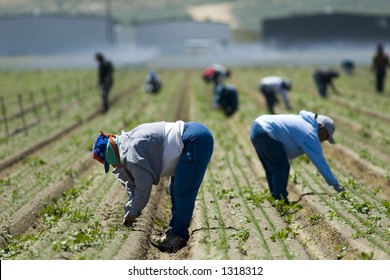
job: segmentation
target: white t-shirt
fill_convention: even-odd
[[[289,101],[287,101],[287,96],[288,90],[283,87],[283,83],[285,80],[284,78],[277,76],[270,76],[260,79],[259,83],[261,86],[263,85],[270,89],[275,93],[277,94],[281,94],[283,98],[285,103]]]
[[[265,77],[261,79],[260,78],[259,84],[267,86],[271,88],[276,92],[280,92],[282,89],[282,84],[283,80],[281,77],[275,76],[268,76],[270,77]]]
[[[182,138],[184,127],[184,121],[177,121],[175,122],[165,122],[165,135],[163,157],[163,161],[162,168],[161,177],[174,176],[176,171],[176,167],[179,160],[184,147],[184,144]]]

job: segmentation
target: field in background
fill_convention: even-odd
[[[265,67],[232,68],[233,74],[229,81],[239,89],[240,109],[232,118],[226,119],[222,113],[212,108],[212,88],[201,81],[201,69],[163,69],[159,71],[165,85],[160,95],[152,96],[144,93],[141,88],[146,69],[118,69],[115,86],[111,95],[112,109],[106,114],[100,114],[100,101],[95,86],[95,70],[17,71],[3,72],[2,96],[7,104],[16,103],[8,106],[7,114],[18,114],[18,94],[28,95],[28,91],[39,92],[46,86],[48,96],[57,101],[58,87],[62,88],[61,97],[49,112],[44,105],[25,118],[35,124],[9,137],[2,137],[0,143],[0,161],[1,259],[390,259],[390,148],[389,124],[390,92],[389,81],[385,94],[375,94],[372,74],[367,67],[359,67],[353,76],[342,75],[334,82],[341,94],[330,93],[329,99],[318,98],[312,79],[312,67]],[[149,204],[132,229],[121,227],[123,206],[126,199],[123,187],[110,175],[105,175],[102,166],[91,159],[92,144],[100,129],[106,132],[119,133],[121,129],[128,130],[141,123],[164,120],[173,121],[178,119],[202,122],[210,128],[215,140],[214,153],[196,202],[189,245],[175,254],[163,254],[150,245],[150,235],[163,233],[169,220],[170,210],[166,179],[154,187]],[[268,193],[264,172],[249,140],[249,129],[255,117],[266,112],[263,98],[257,90],[257,81],[265,75],[282,75],[293,80],[293,89],[290,96],[294,114],[304,109],[331,116],[336,123],[336,145],[323,144],[324,152],[333,171],[347,189],[344,194],[337,194],[328,186],[305,156],[293,161],[289,183],[290,201],[295,202],[289,205],[275,204]],[[287,113],[280,102],[276,109],[277,113]],[[23,122],[21,117],[13,121]]]

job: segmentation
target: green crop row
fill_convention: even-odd
[[[35,111],[31,111],[25,115],[26,122],[35,124],[26,130],[22,129],[19,133],[8,137],[4,136],[5,132],[4,129],[1,133],[0,148],[0,160],[10,156],[9,147],[16,146],[26,148],[31,144],[48,136],[53,135],[66,128],[74,126],[87,120],[92,115],[100,111],[101,105],[101,101],[96,87],[88,87],[84,91],[73,94],[73,98],[69,96],[63,95],[63,98],[51,104],[49,113],[43,105]],[[138,73],[134,71],[123,70],[118,73],[118,79],[113,88],[110,99],[117,98],[120,94],[128,88],[129,84],[132,84],[138,88],[138,84],[142,79],[144,73]],[[8,126],[10,131],[16,128],[23,128],[22,119],[19,117],[8,121]],[[16,153],[21,150],[12,150]],[[4,123],[2,123],[2,130],[4,127]],[[55,92],[50,94],[55,96]]]
[[[114,184],[112,176],[98,177],[91,182],[87,179],[81,179],[81,186],[74,183],[59,197],[51,201],[46,201],[47,205],[37,214],[38,220],[42,219],[42,230],[34,235],[23,235],[16,237],[8,237],[9,245],[3,249],[2,254],[3,258],[60,258],[66,254],[66,258],[113,258],[128,234],[125,230],[119,230],[120,234],[113,235],[121,221],[121,215],[122,205],[125,198],[122,188],[119,183]],[[82,170],[73,170],[83,162],[90,162],[85,164],[85,168],[90,169],[95,162],[91,159],[90,152],[93,141],[100,129],[110,133],[120,133],[120,129],[129,129],[141,122],[155,121],[161,117],[173,120],[172,109],[168,104],[161,106],[162,100],[166,98],[175,99],[179,89],[174,85],[183,79],[183,75],[174,75],[173,83],[166,86],[166,95],[149,96],[141,91],[141,83],[134,92],[129,92],[121,98],[121,102],[110,113],[98,117],[92,120],[86,125],[55,142],[55,145],[48,150],[41,153],[39,157],[29,157],[21,164],[26,168],[16,171],[1,182],[9,188],[2,189],[4,201],[2,205],[7,214],[2,217],[2,224],[13,224],[8,222],[18,210],[30,200],[34,201],[43,192],[51,187],[67,180],[68,176],[73,177],[76,182],[78,177],[89,176]],[[109,217],[113,214],[110,220],[111,227],[103,226],[102,217]],[[112,242],[118,245],[117,249],[106,249]],[[102,174],[102,167],[97,163],[94,169]],[[112,199],[118,202],[109,201],[107,197],[109,193],[113,193]],[[137,77],[130,82],[136,83],[140,81]],[[103,212],[108,207],[109,213]],[[106,206],[113,202],[114,206]],[[107,256],[98,254],[108,254]]]
[[[267,113],[264,104],[263,98],[257,89],[257,83],[260,77],[267,75],[282,75],[293,79],[293,91],[289,94],[297,114],[300,109],[312,110],[317,112],[334,116],[336,112],[344,113],[346,118],[350,118],[350,122],[359,124],[355,118],[351,118],[353,109],[333,102],[332,97],[326,100],[318,97],[311,75],[311,69],[305,69],[264,69],[258,69],[239,69],[243,71],[235,71],[232,80],[227,82],[235,84],[240,92],[240,112],[232,119],[224,121],[222,116],[211,115],[204,118],[214,131],[222,130],[216,137],[226,154],[220,161],[230,162],[228,154],[237,149],[233,158],[239,158],[242,154],[250,161],[257,160],[254,152],[245,147],[251,146],[248,140],[250,123],[260,114]],[[340,221],[349,225],[352,233],[348,238],[365,238],[366,248],[376,247],[376,254],[381,256],[390,254],[386,249],[389,243],[389,226],[385,207],[388,203],[388,197],[376,195],[377,191],[376,186],[368,186],[362,196],[350,185],[352,180],[347,172],[337,172],[338,177],[345,178],[344,184],[354,199],[346,200],[329,200],[323,197],[326,206],[323,211],[329,211],[333,218],[337,216]],[[289,226],[292,224],[296,226],[295,219],[300,208],[295,209],[281,205],[274,205],[276,209],[285,222],[285,226],[280,227],[274,226],[272,235],[266,241],[284,240],[286,238],[296,238],[300,240],[302,246],[309,246],[298,236],[301,231],[299,227]],[[315,193],[320,189],[326,193],[332,192],[323,180],[314,175],[315,181],[308,176],[303,179],[297,177],[298,172],[292,172],[294,185],[299,182],[304,188],[304,193],[308,191]],[[239,189],[231,188],[223,188],[214,190],[225,200],[234,204],[234,200],[239,192],[246,188],[248,181],[245,183],[238,181],[234,184]],[[342,244],[333,248],[333,258],[352,257],[353,253],[357,259],[375,255],[373,252],[363,252],[356,256],[352,249]],[[313,225],[320,223],[329,223],[328,216],[324,216],[325,213],[317,212],[308,216],[308,222]],[[366,116],[360,112],[362,119],[367,118],[373,121],[375,126],[380,127],[379,131],[388,127],[386,122],[371,115]],[[361,143],[369,143],[369,140],[364,141],[365,136],[358,133],[349,133],[357,143],[353,146],[349,143],[344,144],[353,149]],[[303,168],[309,176],[313,176],[316,172],[312,165],[305,164]],[[387,148],[379,145],[372,145],[369,154],[374,149],[378,149],[379,153],[386,153]],[[236,164],[228,173],[235,174],[243,164]],[[381,167],[389,169],[388,161],[374,162]],[[224,185],[228,184],[215,175],[211,182],[217,181]],[[344,134],[344,123],[337,127],[339,134]],[[210,217],[207,217],[207,211],[203,210],[202,215],[209,225]],[[260,198],[260,203],[256,206],[261,210],[265,200]],[[202,96],[203,108],[210,101]],[[373,99],[383,97],[373,92]],[[354,78],[340,76],[341,83],[346,79]],[[279,112],[286,112],[282,106],[278,105]],[[286,249],[286,258],[293,250]],[[263,191],[250,191],[254,194],[261,194]],[[267,214],[263,211],[260,216],[267,218]],[[333,168],[337,168],[333,161],[329,160]],[[341,139],[337,138],[342,146],[345,142]],[[221,173],[226,167],[219,167],[218,169]],[[236,139],[234,136],[234,130],[238,130]],[[208,242],[206,246],[211,247],[213,242]],[[359,82],[354,90],[359,91]],[[272,223],[268,223],[267,228],[272,228]],[[370,212],[375,217],[367,217]],[[208,248],[206,252],[212,252],[212,248]],[[263,177],[261,184],[266,184]],[[364,233],[357,231],[360,227]],[[342,84],[339,88],[348,87]],[[277,257],[271,254],[268,258]],[[248,167],[242,173],[248,172]],[[304,161],[297,161],[301,165]],[[205,241],[211,238],[206,236]],[[355,78],[361,80],[361,76]],[[386,138],[386,134],[380,136]],[[228,180],[234,180],[234,176]],[[294,164],[293,170],[297,168]],[[376,139],[380,142],[384,140]],[[327,206],[331,210],[326,210]],[[338,210],[340,206],[342,210]],[[285,245],[287,249],[289,245]]]
[[[377,158],[370,163],[389,171],[389,166],[385,156],[379,156],[389,147],[380,145],[387,136],[387,121],[362,112],[358,114],[351,108],[330,97],[325,100],[318,97],[308,68],[237,68],[228,82],[236,85],[239,91],[240,109],[232,118],[227,118],[219,111],[213,108],[212,88],[200,79],[201,69],[160,71],[165,86],[159,95],[149,95],[142,92],[140,80],[146,72],[142,70],[124,71],[117,82],[118,87],[113,93],[117,95],[130,86],[133,90],[122,95],[107,114],[95,116],[55,141],[45,149],[26,158],[2,174],[0,182],[2,232],[7,241],[0,251],[2,259],[114,259],[125,254],[126,246],[135,235],[134,231],[120,226],[123,206],[126,198],[123,188],[110,176],[104,174],[102,166],[91,159],[90,150],[99,129],[109,133],[119,133],[121,129],[128,130],[141,123],[156,121],[174,121],[178,119],[201,122],[208,126],[213,134],[215,142],[214,152],[198,197],[192,227],[193,237],[192,258],[209,259],[387,259],[390,254],[390,208],[389,197],[385,187],[367,183],[365,174],[355,174],[344,157],[327,158],[327,152],[337,153],[324,144],[325,155],[333,171],[348,190],[343,194],[336,194],[324,181],[305,156],[293,161],[289,185],[291,203],[286,204],[273,200],[268,190],[264,172],[249,139],[249,130],[252,122],[258,115],[266,113],[263,97],[257,90],[257,83],[262,75],[282,75],[293,79],[293,90],[290,95],[295,114],[302,108],[328,114],[335,119],[337,127],[336,136],[338,149],[347,149],[356,154],[363,148],[368,149],[365,155],[360,154],[362,162],[369,161],[371,156]],[[349,81],[355,78],[340,76],[340,91],[356,92],[355,103],[368,110],[373,108],[358,99],[365,97],[359,87],[364,85],[360,77],[356,84]],[[15,218],[31,205],[35,205],[32,221],[34,230],[22,231],[20,235],[14,232]],[[63,115],[51,124],[59,130],[71,122],[73,113]],[[365,118],[369,124],[364,135],[359,129],[349,129],[348,121],[359,128]],[[154,223],[157,231],[163,231],[168,217],[160,217]],[[85,111],[92,111],[99,100],[85,101]],[[29,133],[31,142],[41,139],[34,129]],[[29,145],[15,137],[14,144]],[[288,112],[278,103],[277,112]],[[56,189],[62,189],[54,195],[44,196]],[[372,94],[373,103],[381,96]],[[154,219],[143,215],[140,219]],[[366,137],[367,133],[376,137]]]

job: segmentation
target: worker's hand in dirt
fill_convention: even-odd
[[[131,212],[127,212],[123,220],[122,224],[127,227],[133,226],[132,225],[134,221],[135,223],[135,218],[129,213]]]
[[[339,193],[344,191],[345,190],[343,186],[339,184],[335,186],[332,187],[336,190],[335,191]]]

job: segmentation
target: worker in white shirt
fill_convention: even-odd
[[[278,100],[277,95],[280,95],[287,110],[291,110],[292,108],[289,102],[288,95],[288,91],[290,91],[292,87],[292,82],[288,79],[282,77],[276,76],[270,76],[260,79],[258,89],[264,96],[266,100],[267,107],[270,114],[274,114],[274,107]]]

